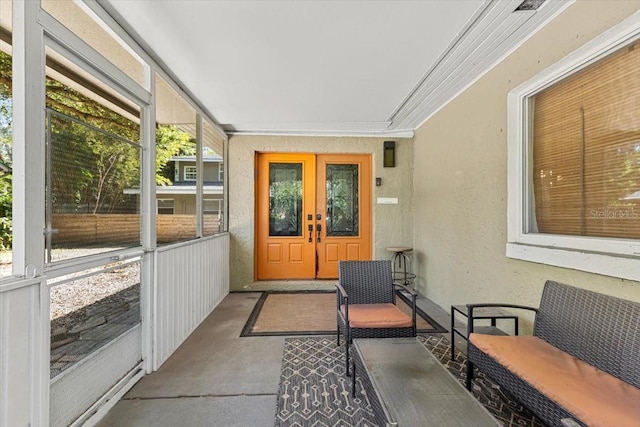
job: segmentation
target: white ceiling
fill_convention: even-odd
[[[173,73],[227,131],[238,133],[258,133],[410,135],[416,127],[515,48],[538,28],[567,6],[571,1],[548,0],[536,11],[514,11],[523,0],[330,1],[196,1],[106,0],[99,2],[162,63]]]

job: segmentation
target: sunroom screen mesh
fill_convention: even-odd
[[[626,47],[593,64],[580,72],[536,94],[532,101],[533,119],[532,178],[535,201],[535,231],[542,233],[602,237],[640,238],[640,42]]]
[[[140,219],[138,194],[128,194],[125,190],[140,187],[141,160],[141,146],[111,133],[103,131],[79,120],[47,109],[48,130],[47,135],[47,185],[46,200],[47,212],[46,219],[51,232],[47,239],[48,260],[53,261],[84,255],[88,253],[101,252],[140,245]]]

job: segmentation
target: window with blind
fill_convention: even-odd
[[[508,239],[505,255],[512,258],[633,280],[640,280],[640,272],[637,267],[640,250],[640,22],[632,17],[594,39],[514,89],[508,94]]]
[[[532,136],[532,180],[534,204],[532,230],[541,233],[633,239],[640,238],[640,42],[634,42],[566,79],[538,93],[531,98]]]

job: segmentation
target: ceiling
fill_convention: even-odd
[[[523,0],[330,1],[196,1],[103,0],[99,3],[193,94],[218,123],[229,133],[339,135],[411,135],[420,124],[482,75],[568,5],[572,1],[546,0],[537,10],[515,11]]]

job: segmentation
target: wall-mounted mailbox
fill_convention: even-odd
[[[383,167],[395,167],[395,141],[384,141],[383,162]]]

